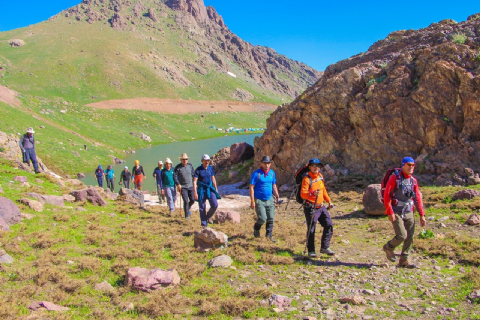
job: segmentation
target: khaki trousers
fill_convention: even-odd
[[[392,223],[395,233],[395,237],[388,242],[387,243],[387,247],[393,251],[396,247],[403,243],[401,258],[405,260],[408,259],[408,256],[413,244],[413,240],[415,228],[415,221],[413,212],[407,212],[402,220],[401,214],[395,214],[397,219]]]

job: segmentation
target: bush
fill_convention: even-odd
[[[453,42],[457,44],[464,44],[467,39],[467,36],[465,34],[461,33],[455,33],[457,34],[453,34],[452,37]]]
[[[433,238],[435,237],[434,233],[430,230],[425,230],[425,229],[420,232],[419,237],[422,239]]]
[[[385,75],[384,75],[380,76],[381,77],[375,79],[371,79],[367,84],[367,86],[370,86],[376,82],[376,83],[380,83],[384,81],[385,80],[387,76]]]
[[[476,61],[480,62],[480,52],[478,53],[477,53],[474,59]]]

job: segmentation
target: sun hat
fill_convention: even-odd
[[[163,165],[163,162],[161,160],[157,163],[160,165]]]
[[[165,163],[168,163],[173,164],[171,160],[169,159],[171,158],[166,158]]]
[[[411,157],[404,157],[402,160],[402,166],[408,163],[415,163],[415,160]]]
[[[210,160],[210,158],[208,154],[204,154],[202,157],[202,161],[205,160]]]
[[[186,153],[182,153],[182,154],[179,158],[180,160],[187,159],[188,161],[189,158]]]
[[[27,129],[27,133],[31,133],[34,134],[35,132],[32,127],[30,127]]]
[[[128,166],[126,166],[123,168],[128,170]]]
[[[271,163],[271,160],[269,156],[263,156],[261,160],[261,163]]]

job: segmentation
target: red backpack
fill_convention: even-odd
[[[402,184],[402,182],[403,178],[401,174],[402,170],[401,168],[392,168],[388,170],[387,171],[382,180],[381,185],[381,202],[384,203],[384,194],[388,181],[389,180],[391,175],[395,174],[396,180],[396,185],[395,190],[399,188]]]

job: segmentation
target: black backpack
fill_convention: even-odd
[[[309,168],[307,163],[306,165],[301,168],[296,172],[295,177],[295,181],[296,185],[295,186],[295,190],[296,202],[302,204],[304,203],[304,199],[300,197],[301,188],[301,184],[305,176],[308,176]],[[310,183],[312,183],[311,179],[310,178]]]

